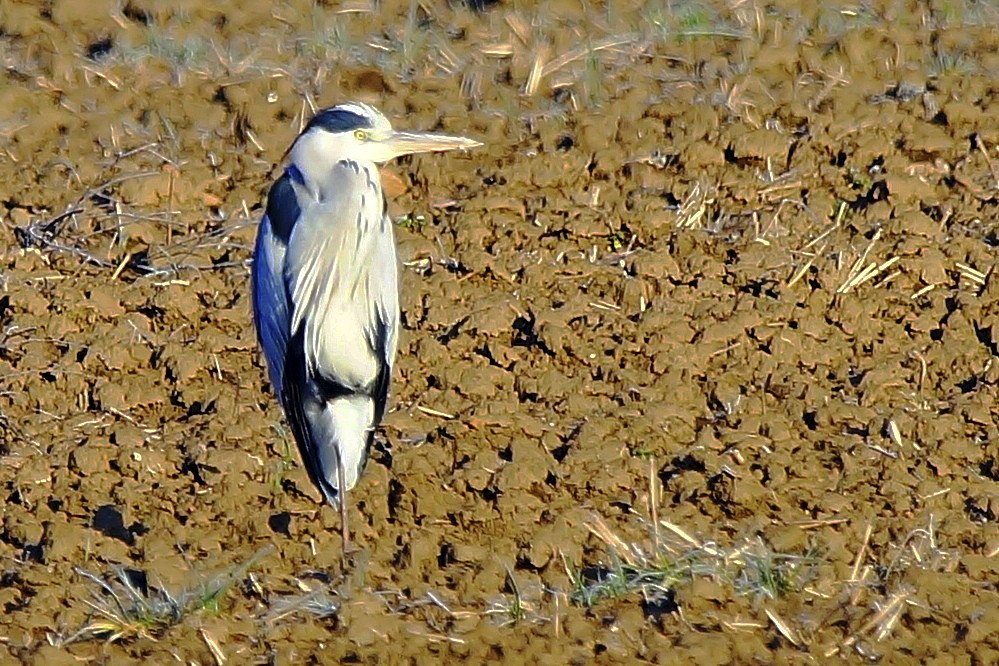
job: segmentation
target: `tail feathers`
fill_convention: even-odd
[[[320,489],[328,502],[339,506],[340,490],[349,490],[355,486],[364,467],[373,441],[377,407],[374,398],[328,382],[318,384],[307,372],[299,333],[290,343],[283,379],[282,402],[310,478]],[[339,463],[343,461],[343,481],[341,484]]]
[[[366,463],[374,435],[375,403],[367,395],[356,394],[335,398],[326,402],[320,413],[310,420],[309,427],[316,445],[317,473],[323,477],[319,484],[330,501],[337,502],[340,485],[338,462],[343,462],[343,490],[350,490],[355,486]],[[333,497],[326,489],[333,489]]]

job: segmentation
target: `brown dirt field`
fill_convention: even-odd
[[[999,663],[999,279],[996,275],[999,197],[999,11],[990,3],[876,0],[859,6],[780,0],[724,3],[424,2],[194,1],[0,2],[0,442],[3,519],[0,528],[0,662],[25,663],[622,663]],[[353,496],[352,523],[361,553],[342,571],[337,516],[310,486],[266,382],[249,315],[248,264],[261,202],[283,154],[311,109],[353,99],[376,103],[398,127],[465,133],[487,143],[477,151],[404,159],[386,166],[404,271],[404,326],[392,400],[375,455]]]

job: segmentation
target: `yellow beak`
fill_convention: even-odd
[[[387,138],[380,141],[381,149],[378,161],[386,161],[403,155],[428,152],[438,152],[459,149],[464,150],[482,146],[481,142],[466,137],[428,133],[417,133],[394,131]]]

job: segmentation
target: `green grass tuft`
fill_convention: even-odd
[[[698,541],[679,528],[665,521],[653,527],[655,534],[649,544],[628,543],[612,532],[602,519],[596,517],[589,527],[590,531],[607,544],[610,563],[581,568],[574,577],[574,589],[570,597],[571,602],[589,608],[605,600],[619,598],[638,592],[645,600],[662,598],[670,589],[698,578],[707,578],[731,588],[736,594],[758,600],[763,598],[776,599],[802,589],[813,576],[821,561],[819,549],[812,548],[801,554],[775,552],[761,537],[753,537],[727,549],[713,543]],[[667,535],[660,535],[657,529],[665,527]]]
[[[199,612],[220,612],[222,601],[230,589],[246,575],[248,571],[262,559],[276,550],[270,545],[259,550],[245,563],[226,570],[175,595],[165,588],[155,588],[140,582],[134,571],[121,567],[116,567],[114,579],[106,581],[96,575],[78,568],[75,572],[98,587],[92,599],[83,602],[91,609],[92,616],[80,629],[59,642],[64,645],[80,641],[102,638],[109,642],[145,637],[155,638],[190,615]]]

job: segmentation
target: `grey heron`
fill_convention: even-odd
[[[288,150],[285,169],[270,190],[259,227],[252,265],[252,296],[256,329],[267,363],[272,388],[284,409],[309,477],[329,503],[340,510],[345,551],[349,540],[345,494],[358,482],[386,405],[399,331],[398,265],[392,223],[388,216],[377,165],[405,154],[473,148],[482,144],[466,137],[395,131],[383,114],[365,103],[348,103],[318,111]]]

